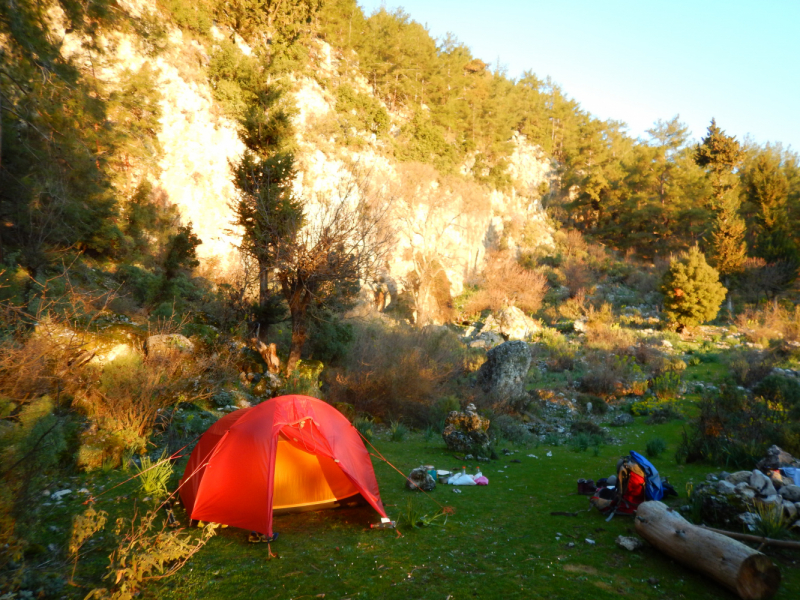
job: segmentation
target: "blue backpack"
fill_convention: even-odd
[[[647,500],[654,500],[659,501],[664,497],[665,493],[664,487],[657,469],[642,455],[634,451],[630,451],[630,458],[639,465],[645,474],[645,496]]]

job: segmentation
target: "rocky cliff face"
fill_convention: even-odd
[[[555,177],[554,166],[544,153],[517,135],[508,169],[514,183],[507,192],[492,191],[465,178],[443,177],[428,165],[400,163],[390,158],[389,142],[365,134],[357,144],[344,145],[340,136],[319,124],[336,119],[333,89],[345,79],[356,91],[372,94],[367,80],[344,70],[331,47],[321,43],[312,53],[314,79],[298,76],[293,82],[299,148],[297,193],[308,198],[323,198],[339,194],[344,184],[357,180],[376,192],[392,196],[391,221],[397,237],[384,271],[384,303],[425,277],[443,280],[453,295],[459,293],[471,276],[480,269],[487,251],[500,245],[512,249],[553,243],[539,200],[541,187]],[[206,48],[170,26],[158,49],[128,33],[120,33],[104,40],[107,52],[101,65],[94,64],[98,76],[111,85],[147,64],[152,69],[154,86],[161,92],[159,130],[157,135],[162,151],[149,176],[169,201],[179,206],[184,223],[191,223],[203,242],[198,251],[204,263],[215,265],[220,273],[237,265],[236,237],[229,205],[235,198],[230,165],[238,160],[243,150],[234,122],[225,117],[215,102],[204,72],[212,48]],[[136,15],[151,9],[148,0],[128,0],[123,7]],[[81,53],[79,41],[65,36],[64,53]],[[392,132],[398,132],[405,116],[392,114]]]

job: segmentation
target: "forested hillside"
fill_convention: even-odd
[[[109,53],[107,30],[129,32],[154,60],[166,43],[169,21],[199,42],[210,56],[203,69],[226,113],[247,127],[258,127],[254,110],[271,111],[269,134],[261,138],[276,152],[279,145],[291,147],[290,102],[277,99],[301,76],[315,76],[308,57],[318,51],[318,39],[329,43],[344,66],[334,87],[340,129],[337,144],[361,144],[357,131],[369,133],[384,153],[401,162],[431,163],[442,175],[453,174],[497,190],[512,186],[507,167],[516,133],[557,161],[559,178],[535,191],[555,219],[617,249],[649,258],[688,248],[695,243],[711,244],[716,217],[726,210],[741,217],[743,229],[734,237],[746,246],[731,269],[761,269],[781,264],[791,271],[797,262],[796,225],[800,214],[798,157],[776,143],[762,147],[739,141],[735,153],[723,159],[697,154],[677,116],[654,124],[646,140],[630,139],[622,123],[601,121],[586,112],[550,78],[530,72],[515,80],[484,62],[454,37],[437,40],[401,9],[365,15],[354,0],[296,2],[288,14],[279,2],[192,2],[173,0],[119,12],[112,3],[94,3],[89,10],[65,3],[59,12],[34,3],[4,4],[2,215],[6,223],[2,239],[4,255],[34,271],[52,259],[51,252],[71,248],[119,260],[135,251],[139,225],[132,209],[133,187],[146,180],[158,156],[159,90],[146,64],[111,86],[95,73]],[[66,56],[61,41],[42,24],[63,22],[63,31],[84,36],[82,52]],[[232,42],[210,31],[228,31],[254,49],[246,55]],[[365,78],[374,93],[354,89],[347,76]],[[725,139],[715,124],[708,135]]]

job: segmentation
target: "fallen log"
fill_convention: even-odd
[[[710,577],[738,595],[744,600],[766,600],[776,595],[781,579],[780,571],[767,556],[729,537],[691,524],[678,513],[660,502],[648,501],[639,506],[634,525],[638,534],[658,549],[677,561]]]
[[[755,543],[765,546],[771,546],[788,549],[800,550],[800,542],[794,541],[780,540],[748,534],[727,531],[702,525],[702,528],[715,532],[740,541]]]

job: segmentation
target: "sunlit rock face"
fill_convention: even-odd
[[[344,80],[359,93],[372,94],[368,80],[346,68],[335,50],[321,41],[311,52],[313,79],[301,75],[290,80],[298,145],[296,193],[307,200],[311,219],[318,207],[358,182],[356,194],[366,193],[392,202],[389,223],[395,235],[391,253],[384,262],[383,285],[388,289],[387,306],[413,281],[433,277],[451,296],[460,293],[472,275],[481,269],[487,251],[499,245],[512,249],[552,244],[551,232],[540,204],[542,189],[556,180],[554,163],[522,136],[515,135],[507,170],[514,184],[505,192],[491,190],[470,180],[474,160],[468,160],[460,170],[468,177],[444,177],[428,165],[398,162],[391,157],[391,140],[361,132],[358,143],[345,145],[341,135],[319,125],[336,117],[333,89]],[[215,102],[204,70],[214,47],[205,47],[171,26],[166,40],[154,49],[130,33],[109,33],[102,42],[107,52],[86,65],[111,87],[146,64],[153,70],[153,85],[161,94],[158,138],[160,152],[152,165],[133,165],[119,184],[121,197],[130,197],[136,183],[145,175],[156,185],[164,200],[179,206],[182,224],[191,224],[203,243],[198,249],[201,260],[221,275],[238,265],[237,244],[240,234],[233,225],[231,206],[236,197],[231,168],[240,158],[244,150],[234,123]],[[152,0],[125,0],[120,6],[136,15],[154,11]],[[80,40],[68,33],[62,51],[73,56],[86,56]],[[435,314],[436,295],[424,290],[415,301],[426,313]],[[390,137],[397,134],[409,115],[393,113]],[[219,39],[229,33],[213,31]],[[246,53],[249,49],[239,40],[239,45]]]

